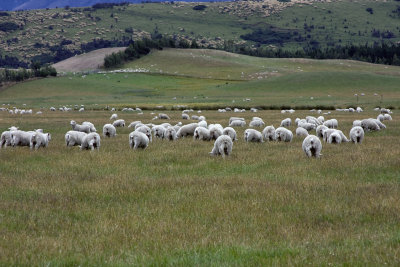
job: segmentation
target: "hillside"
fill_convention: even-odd
[[[292,50],[301,49],[334,47],[349,44],[363,45],[378,42],[396,43],[400,41],[400,31],[399,27],[400,9],[397,1],[335,1],[331,2],[295,1],[285,2],[265,1],[212,2],[199,9],[193,10],[197,3],[183,3],[185,2],[136,4],[106,8],[81,8],[38,10],[2,13],[0,20],[0,53],[4,55],[13,56],[27,64],[34,60],[45,62],[56,62],[82,52],[104,47],[125,46],[129,41],[162,34],[173,36],[178,40],[184,39],[190,42],[194,40],[203,47],[226,47],[245,43],[270,49],[279,48]]]
[[[68,75],[61,77],[43,79],[17,84],[0,92],[1,103],[42,107],[83,104],[88,108],[102,109],[106,104],[120,107],[137,106],[153,108],[160,105],[169,108],[178,105],[186,105],[208,109],[230,106],[276,108],[283,106],[306,109],[319,106],[327,108],[353,106],[359,105],[370,108],[377,106],[391,106],[400,109],[400,67],[372,64],[346,60],[271,59],[245,56],[215,50],[193,49],[167,49],[160,51],[156,51],[124,66],[120,72],[108,72],[85,75]]]

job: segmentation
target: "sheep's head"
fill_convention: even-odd
[[[70,124],[72,125],[76,125],[76,122],[73,120],[71,120]]]

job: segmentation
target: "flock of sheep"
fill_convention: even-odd
[[[192,136],[194,140],[210,141],[215,140],[211,155],[229,156],[232,152],[233,142],[238,140],[234,127],[243,127],[247,124],[245,119],[240,117],[230,117],[228,126],[224,128],[221,124],[208,124],[204,116],[188,115],[192,110],[183,110],[182,115],[182,120],[192,119],[198,122],[183,125],[181,122],[175,125],[164,123],[158,125],[151,123],[145,124],[140,121],[135,121],[127,126],[134,129],[129,135],[129,146],[133,149],[145,149],[152,141],[152,137],[173,141],[177,139]],[[325,142],[331,144],[338,144],[345,142],[362,143],[366,131],[378,131],[386,128],[382,121],[392,119],[390,110],[382,108],[376,119],[372,118],[361,120],[355,120],[348,139],[338,127],[338,121],[334,119],[327,120],[322,116],[317,117],[311,116],[302,119],[296,118],[295,123],[296,127],[295,136],[304,137],[302,148],[307,157],[321,157],[322,144],[320,138]],[[262,132],[253,128],[266,126],[264,122],[260,117],[253,117],[249,124],[251,128],[244,130],[244,141],[249,142],[263,142],[268,141],[291,142],[294,134],[287,128],[292,125],[292,121],[289,117],[281,121],[280,127],[276,128],[272,125],[265,127]],[[31,131],[22,131],[13,126],[1,134],[0,148],[10,146],[28,146],[32,149],[37,149],[41,147],[47,147],[51,138],[51,133],[44,133],[42,129]],[[81,150],[86,149],[94,150],[100,148],[100,136],[92,123],[87,121],[79,124],[72,120],[70,124],[73,129],[65,134],[66,147],[79,146]],[[117,127],[125,127],[125,121],[118,118],[118,114],[113,114],[110,118],[114,122],[103,125],[103,137],[110,138],[117,136]],[[152,120],[160,119],[169,120],[170,118],[167,114],[161,113]],[[281,113],[294,113],[294,110],[290,110]],[[310,135],[309,131],[315,131],[315,135]]]

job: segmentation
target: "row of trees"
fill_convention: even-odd
[[[18,69],[10,69],[6,68],[4,69],[0,69],[0,85],[7,82],[19,82],[32,78],[36,77],[40,77],[57,76],[57,72],[53,66],[47,65],[41,66],[40,62],[35,62],[31,64],[31,69],[20,68]]]

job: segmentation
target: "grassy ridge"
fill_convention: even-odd
[[[26,148],[0,150],[0,206],[1,222],[0,261],[6,265],[125,265],[129,264],[152,265],[223,265],[306,264],[319,265],[338,264],[361,265],[398,265],[400,223],[399,150],[399,120],[394,114],[394,121],[386,122],[387,130],[368,134],[363,144],[323,145],[322,160],[306,159],[301,149],[302,138],[297,138],[291,143],[246,144],[243,140],[243,129],[237,129],[240,141],[235,142],[232,156],[225,160],[210,157],[212,142],[194,141],[190,138],[173,142],[154,140],[145,151],[131,151],[128,146],[128,128],[119,129],[116,139],[103,139],[100,151],[94,153],[65,148],[63,139],[70,119],[92,121],[99,131],[102,125],[109,122],[110,112],[63,113],[46,111],[42,116],[10,116],[1,112],[0,131],[14,124],[25,130],[41,127],[51,132],[53,138],[48,148],[33,152]],[[353,120],[377,116],[373,111],[357,114],[335,112],[330,116],[338,119],[340,128],[347,135]],[[256,113],[269,124],[277,125],[287,115],[275,110]],[[226,125],[232,113],[222,114],[215,111],[204,111],[208,122]],[[142,115],[119,113],[120,117],[129,122],[135,120],[150,121],[154,115],[146,112]],[[174,124],[180,120],[180,112],[168,112]],[[308,116],[311,112],[296,112],[291,118]],[[248,120],[255,114],[241,114]]]

